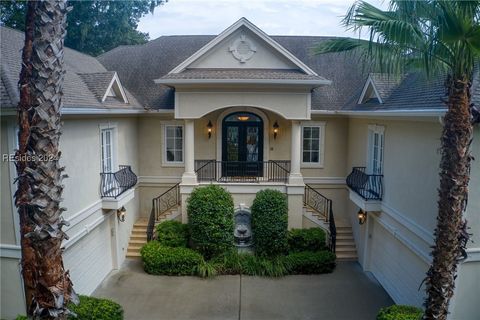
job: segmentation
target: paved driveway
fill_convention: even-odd
[[[393,301],[373,277],[363,272],[358,264],[353,262],[340,262],[332,274],[288,276],[276,279],[246,276],[221,276],[211,279],[202,279],[195,277],[170,277],[149,275],[143,272],[140,260],[127,260],[119,271],[113,271],[94,292],[93,296],[109,298],[119,303],[124,307],[126,319],[145,320],[149,319],[182,320],[212,320],[216,319],[223,320],[279,320],[312,319],[335,320],[343,319],[362,320],[373,320],[380,307],[391,305]]]

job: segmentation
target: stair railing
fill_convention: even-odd
[[[152,200],[152,208],[147,228],[147,241],[151,241],[154,236],[154,228],[155,222],[159,220],[160,216],[172,209],[179,206],[181,204],[180,187],[180,183],[177,183],[159,196],[153,199]]]
[[[324,196],[319,192],[315,189],[308,185],[305,185],[304,198],[304,205],[310,208],[320,215],[328,225],[329,228],[328,247],[331,252],[335,253],[336,247],[336,228],[335,221],[333,213],[332,204],[332,200]]]

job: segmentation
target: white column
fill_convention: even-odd
[[[301,156],[301,126],[299,121],[292,121],[291,134],[291,166],[289,180],[289,184],[294,185],[304,185],[303,178],[300,170]]]
[[[184,155],[185,171],[182,177],[182,184],[187,185],[193,185],[197,184],[197,180],[195,171],[194,166],[194,120],[190,119],[185,120],[184,144],[185,146]]]

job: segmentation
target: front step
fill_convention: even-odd
[[[141,218],[137,220],[133,226],[129,243],[127,251],[126,257],[131,258],[137,258],[141,257],[140,252],[141,248],[147,243],[147,236],[148,218]],[[156,222],[156,225],[164,221],[173,219],[175,215],[181,208],[176,208],[164,214],[160,217],[158,222]]]
[[[351,227],[343,226],[338,226],[336,229],[337,233],[336,240],[336,255],[338,261],[357,261],[358,259],[355,242],[354,241],[353,232]]]

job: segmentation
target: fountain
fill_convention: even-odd
[[[234,217],[235,224],[234,233],[234,237],[235,245],[238,249],[239,252],[252,252],[253,239],[251,225],[251,213],[242,206],[241,205],[240,209],[235,212]]]

